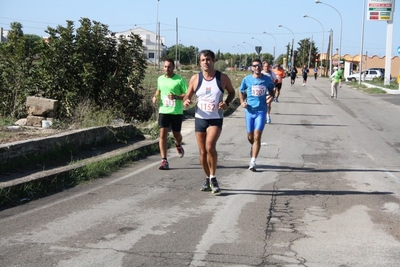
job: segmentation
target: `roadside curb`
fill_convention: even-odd
[[[146,140],[135,143],[126,147],[122,148],[83,160],[73,164],[52,169],[36,173],[20,178],[5,182],[0,182],[0,189],[8,188],[41,179],[49,178],[53,178],[59,175],[64,175],[73,170],[86,166],[86,165],[99,162],[103,160],[126,154],[138,149],[157,144],[158,146],[158,139],[154,140]]]
[[[374,85],[368,83],[362,82],[362,84],[369,88],[378,88],[382,90],[386,91],[387,94],[400,94],[400,88],[399,90],[395,90],[389,89],[382,87]]]

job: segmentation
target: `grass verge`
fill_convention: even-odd
[[[367,87],[367,86],[363,84],[359,84],[358,82],[350,82],[347,84],[351,87],[363,92],[370,94],[386,94],[386,91],[377,87]]]

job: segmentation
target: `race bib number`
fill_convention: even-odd
[[[169,96],[165,96],[163,99],[163,106],[172,107],[176,106],[175,105],[176,101],[175,99],[172,100],[167,97]]]
[[[199,109],[200,109],[206,112],[212,112],[216,109],[216,105],[215,102],[199,101],[197,105]]]
[[[261,96],[266,94],[266,90],[265,86],[259,85],[253,85],[251,89],[253,97],[254,96]]]

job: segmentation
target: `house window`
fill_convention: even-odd
[[[154,53],[149,53],[148,56],[148,58],[152,59],[156,57],[155,56]]]

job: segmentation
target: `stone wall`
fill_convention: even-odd
[[[87,128],[88,129],[75,130],[65,133],[57,134],[52,136],[4,144],[0,145],[0,164],[8,163],[18,158],[32,156],[49,153],[55,151],[60,150],[64,147],[70,146],[71,147],[77,148],[85,146],[99,144],[103,142],[117,142],[118,136],[122,139],[135,136],[136,128],[132,125],[124,125],[120,126],[107,126]]]

